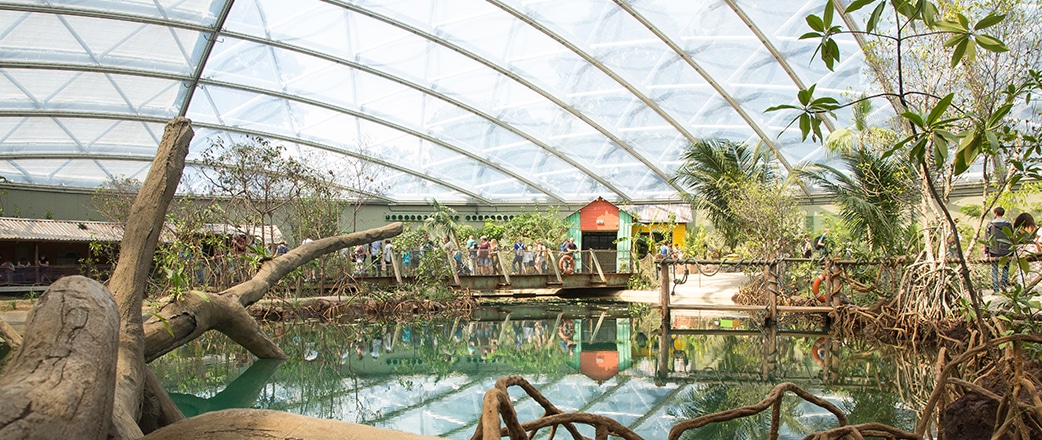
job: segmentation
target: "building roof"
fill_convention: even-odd
[[[619,207],[633,216],[635,221],[641,223],[668,223],[673,215],[673,221],[678,224],[685,224],[693,222],[693,214],[691,206],[686,204],[654,204],[650,205],[628,205]]]
[[[117,242],[122,240],[124,229],[121,224],[109,222],[41,219],[31,219],[0,217],[0,240],[17,241],[47,241],[80,242],[100,241],[107,242]],[[200,232],[228,235],[244,234],[259,238],[263,228],[238,226],[223,224],[206,224]],[[269,226],[264,228],[265,244],[277,243],[285,239],[277,226]],[[166,240],[171,234],[164,232],[162,239]]]
[[[0,240],[84,242],[95,241],[113,242],[122,240],[123,232],[122,225],[106,222],[39,219],[29,219],[0,217]]]

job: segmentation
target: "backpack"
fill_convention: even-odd
[[[987,245],[987,249],[989,256],[1005,256],[1011,253],[1013,244],[1012,241],[1005,231],[1007,228],[1012,229],[1012,225],[1005,219],[991,221],[988,225],[986,231]]]
[[[822,235],[817,237],[814,241],[814,249],[817,250],[821,250],[825,247],[826,239],[824,235]]]

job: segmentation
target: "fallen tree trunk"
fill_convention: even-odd
[[[220,330],[261,358],[286,358],[283,352],[270,340],[244,308],[263,297],[283,276],[314,258],[339,249],[395,236],[403,230],[400,222],[363,232],[317,240],[262,264],[257,274],[246,282],[203,299],[195,296],[167,304],[146,320],[142,318],[142,304],[154,252],[166,212],[184,168],[184,162],[193,133],[189,119],[176,117],[167,124],[153,164],[132,206],[127,220],[120,255],[108,288],[83,277],[66,277],[55,283],[46,298],[35,307],[21,348],[0,383],[0,437],[5,438],[141,438],[146,431],[184,418],[145,366],[145,359],[152,360],[211,329]],[[298,416],[297,424],[312,424],[311,419]]]
[[[145,360],[151,361],[212,329],[220,331],[258,357],[264,359],[284,359],[285,355],[279,347],[267,337],[254,318],[247,313],[245,308],[261,299],[273,285],[290,272],[319,256],[344,248],[392,237],[401,233],[404,226],[400,223],[393,223],[382,227],[340,236],[321,239],[300,246],[282,256],[264,262],[256,275],[249,280],[219,293],[209,295],[205,298],[195,295],[189,295],[184,299],[167,303],[144,322],[145,342]]]
[[[289,439],[334,440],[376,439],[389,440],[419,440],[437,438],[334,420],[320,419],[277,411],[256,409],[230,409],[204,414],[184,420],[156,431],[143,438],[150,440],[179,440],[187,438],[213,438],[217,436],[224,440],[268,438]]]
[[[119,323],[116,306],[109,291],[101,284],[80,275],[60,278],[43,294],[27,320],[23,345],[0,378],[0,438],[56,438],[103,439],[108,434],[116,381],[116,355],[118,343]]]

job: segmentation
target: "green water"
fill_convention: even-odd
[[[282,362],[258,360],[214,331],[150,364],[186,416],[227,408],[265,408],[450,438],[471,438],[480,415],[483,396],[502,375],[521,375],[560,409],[598,414],[615,419],[646,439],[665,438],[670,428],[680,420],[760,402],[777,383],[792,382],[842,408],[854,423],[876,421],[911,430],[930,375],[931,358],[903,351],[877,350],[858,341],[836,341],[819,335],[813,325],[760,329],[744,317],[675,317],[663,354],[659,349],[659,313],[621,304],[538,303],[534,305],[501,304],[478,309],[471,320],[338,324],[312,322],[272,325],[267,328],[291,359]],[[809,432],[836,426],[835,419],[822,409],[791,396],[782,404],[783,438],[801,438]],[[767,438],[770,411],[760,415],[689,431],[686,438]],[[521,421],[541,416],[542,409],[517,388],[510,389]],[[580,425],[580,432],[592,438],[594,429]]]

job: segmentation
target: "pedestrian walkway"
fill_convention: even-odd
[[[670,303],[676,305],[708,304],[719,305],[733,305],[732,297],[739,291],[740,286],[748,282],[750,278],[742,272],[727,273],[721,272],[711,276],[693,274],[689,275],[687,281],[682,284],[669,284],[672,293]],[[618,296],[620,300],[631,302],[659,303],[660,291],[656,289],[647,291],[639,290],[626,290],[619,292]]]

